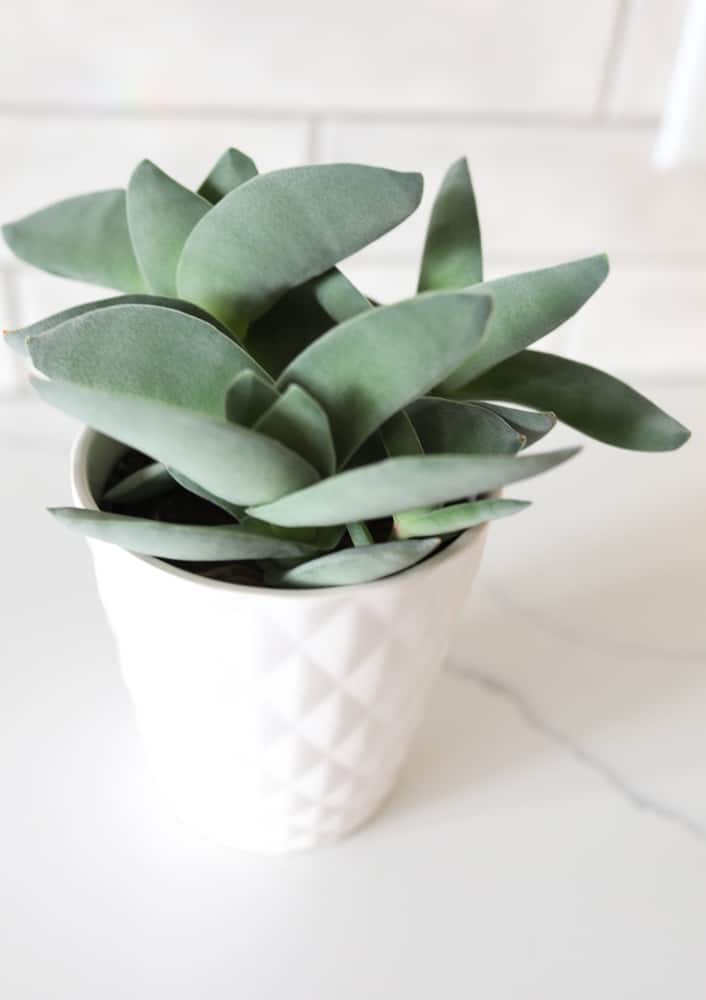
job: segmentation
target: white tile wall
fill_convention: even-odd
[[[607,100],[610,111],[617,115],[628,114],[658,116],[661,112],[686,6],[688,0],[627,0],[621,49],[616,54],[615,70]]]
[[[326,123],[321,146],[324,159],[343,160],[353,157],[394,167],[423,170],[427,180],[424,209],[369,252],[391,258],[404,258],[419,251],[429,205],[445,167],[454,159],[465,154],[469,158],[479,202],[484,239],[489,255],[518,254],[543,261],[607,250],[616,258],[689,253],[706,254],[706,228],[702,223],[706,210],[706,174],[698,170],[659,174],[653,170],[649,158],[654,136],[651,127],[616,128],[608,124],[575,126],[493,125],[429,125],[422,129],[412,124]]]
[[[589,112],[594,105],[618,0],[592,0],[591,4],[568,3],[564,0],[494,0],[385,0],[360,0],[346,5],[325,0],[262,0],[255,4],[234,4],[213,0],[173,0],[168,4],[127,0],[111,6],[87,0],[74,0],[70,5],[24,0],[3,21],[3,57],[0,63],[0,92],[15,102],[206,107],[395,109]]]
[[[263,170],[305,162],[308,157],[309,127],[306,121],[272,117],[259,120],[232,115],[204,116],[194,115],[165,117],[86,114],[26,115],[16,113],[0,115],[0,130],[5,148],[13,151],[13,155],[0,157],[0,218],[5,221],[22,215],[52,201],[86,191],[125,185],[132,169],[143,157],[151,158],[187,185],[198,185],[224,148],[233,145],[248,151]]]
[[[265,0],[251,8],[208,0],[146,5],[130,0],[111,8],[77,0],[70,7],[28,0],[5,19],[0,78],[0,221],[11,219],[51,201],[81,191],[124,184],[133,164],[148,155],[186,183],[195,185],[226,145],[242,146],[266,169],[313,160],[359,160],[424,171],[428,194],[417,216],[345,267],[371,295],[390,301],[413,292],[430,198],[448,164],[461,154],[469,156],[479,199],[489,273],[496,274],[539,266],[606,249],[613,261],[613,276],[582,317],[551,344],[597,363],[666,374],[705,372],[706,170],[656,174],[650,163],[656,124],[685,0],[595,0],[591,5],[548,0],[522,4],[508,0],[440,0],[436,4],[362,1],[346,8],[319,0]],[[21,267],[0,248],[0,307],[3,326],[27,323],[75,302],[100,297],[102,290],[67,282]],[[16,385],[16,366],[0,368],[0,393]]]

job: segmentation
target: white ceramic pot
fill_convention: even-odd
[[[309,848],[339,839],[369,819],[391,791],[423,713],[461,607],[478,568],[485,539],[484,527],[470,530],[429,560],[399,575],[363,585],[309,590],[281,590],[249,587],[208,580],[152,558],[137,556],[106,543],[90,541],[100,595],[118,644],[121,663],[153,774],[173,809],[188,825],[222,844],[255,851],[280,852]],[[74,502],[91,510],[123,445],[87,429],[78,436],[72,457]]]

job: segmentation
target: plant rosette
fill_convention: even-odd
[[[558,466],[578,449],[535,450],[558,420],[606,444],[643,451],[671,451],[686,442],[690,432],[645,397],[608,374],[532,346],[567,320],[598,290],[609,270],[605,255],[484,281],[480,227],[466,160],[451,164],[432,206],[415,294],[396,303],[377,304],[353,285],[337,265],[402,222],[418,207],[422,176],[351,163],[301,167],[261,174],[248,156],[231,148],[221,157],[196,192],[185,187],[147,160],[138,165],[126,187],[67,199],[2,228],[7,244],[21,260],[44,270],[123,293],[77,306],[5,335],[9,346],[27,355],[38,372],[33,382],[42,398],[88,425],[73,450],[74,507],[52,509],[57,521],[89,538],[98,581],[153,771],[176,812],[192,826],[222,843],[264,852],[295,850],[335,840],[362,824],[388,795],[407,752],[478,564],[489,521],[520,512],[528,503],[500,495],[503,487]]]

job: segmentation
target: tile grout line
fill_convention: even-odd
[[[317,115],[311,115],[308,120],[307,151],[307,159],[310,164],[316,164],[320,162],[321,146],[321,118]]]
[[[688,817],[644,794],[630,785],[620,773],[567,734],[544,719],[530,702],[512,687],[470,666],[456,667],[447,665],[444,671],[450,675],[467,679],[483,690],[509,703],[526,723],[552,743],[564,750],[580,765],[592,771],[633,807],[638,810],[675,825],[702,843],[706,843],[706,829]]]
[[[18,271],[14,268],[0,267],[0,287],[7,305],[7,315],[3,317],[0,327],[4,327],[7,321],[7,328],[11,329],[19,327],[21,323],[21,314],[17,284]],[[6,362],[10,368],[10,384],[7,389],[2,395],[5,401],[17,401],[26,398],[29,394],[25,376],[26,372],[21,360],[14,351],[10,350],[4,344],[5,356],[10,355]]]
[[[587,128],[651,130],[656,127],[659,119],[655,115],[623,114],[599,120],[592,113],[512,110],[481,111],[450,110],[446,108],[415,109],[394,107],[369,109],[343,106],[323,109],[309,106],[297,107],[266,107],[227,105],[220,106],[206,105],[147,105],[141,106],[55,102],[17,102],[0,100],[0,115],[23,117],[128,118],[158,118],[212,120],[238,118],[266,122],[282,121],[309,122],[316,120],[317,126],[344,123],[392,124],[485,125],[493,126]]]
[[[624,49],[628,22],[632,7],[632,0],[618,0],[611,37],[609,42],[599,85],[594,118],[599,121],[615,121],[614,117],[610,115],[609,103],[615,87],[617,72]]]

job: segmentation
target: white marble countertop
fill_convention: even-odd
[[[336,848],[277,860],[242,855],[205,843],[164,812],[149,782],[113,646],[94,591],[87,548],[48,519],[43,507],[68,501],[66,462],[69,422],[29,401],[0,404],[2,576],[0,583],[0,995],[11,1000],[234,1000],[427,1000],[437,998],[604,1000],[702,1000],[706,993],[706,446],[706,391],[696,386],[651,386],[651,394],[696,431],[695,439],[679,454],[656,457],[628,454],[590,443],[581,457],[553,474],[513,488],[513,494],[537,500],[532,509],[492,528],[486,561],[429,714],[398,792],[375,823]]]

